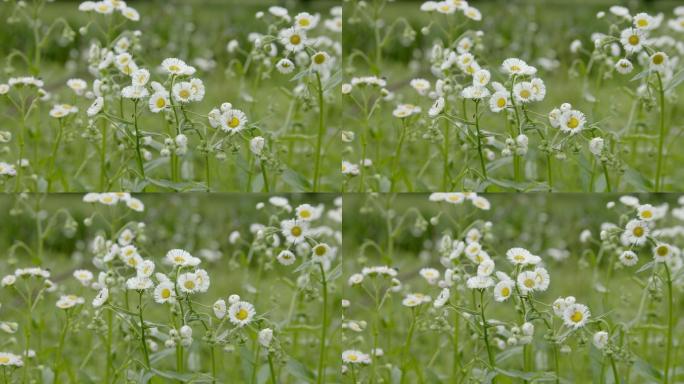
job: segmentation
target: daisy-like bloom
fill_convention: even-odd
[[[276,258],[280,264],[285,265],[293,265],[296,259],[295,254],[287,250],[282,250],[284,251],[280,251],[280,252]]]
[[[342,361],[347,364],[371,364],[371,359],[370,355],[361,352],[357,350],[346,350],[342,352]]]
[[[308,223],[305,221],[301,221],[294,219],[286,220],[281,222],[281,231],[287,242],[292,244],[296,244],[302,242],[307,234],[308,227]]]
[[[181,267],[190,266],[196,266],[200,263],[200,259],[193,256],[188,252],[184,250],[180,249],[172,249],[166,253],[166,258],[172,265]]]
[[[542,79],[538,78],[535,78],[530,81],[531,88],[532,86],[533,100],[536,101],[541,101],[545,98],[546,92],[546,88],[544,83]]]
[[[319,218],[321,212],[314,207],[309,204],[302,204],[295,208],[295,212],[298,220],[305,221],[310,221],[315,220]]]
[[[10,89],[10,87],[8,84],[0,83],[0,95],[4,95],[8,93]]]
[[[98,308],[102,306],[108,300],[109,296],[109,292],[108,288],[104,287],[98,292],[98,293],[91,303],[94,308]]]
[[[466,99],[476,100],[480,100],[489,96],[490,92],[486,87],[478,86],[468,86],[461,91],[461,96]]]
[[[533,261],[533,256],[527,249],[519,247],[515,247],[510,249],[505,253],[507,257],[510,262],[516,265],[523,265],[532,264],[534,260]]]
[[[126,202],[127,207],[132,210],[138,212],[143,212],[144,210],[144,205],[139,199],[131,197],[132,198],[127,199]]]
[[[95,99],[91,105],[87,110],[87,116],[92,117],[100,113],[103,107],[104,101],[103,97],[100,96]]]
[[[442,1],[438,3],[437,3],[433,10],[435,10],[440,13],[445,14],[454,14],[457,9],[455,5],[448,1]]]
[[[645,13],[639,13],[633,17],[632,21],[635,28],[642,30],[649,30],[654,29],[656,25],[655,21],[653,17]]]
[[[221,115],[220,124],[221,129],[225,132],[233,134],[239,132],[244,129],[248,121],[246,114],[240,110],[236,109],[231,109]]]
[[[620,254],[619,259],[622,264],[626,266],[635,266],[638,261],[638,257],[635,252],[627,250],[628,251],[624,251]]]
[[[538,285],[537,275],[532,271],[523,271],[518,275],[517,279],[517,283],[518,287],[523,293],[527,293],[537,289]]]
[[[435,100],[435,101],[429,110],[428,113],[429,116],[434,118],[443,112],[445,105],[445,101],[444,97],[439,97],[439,98]]]
[[[407,307],[414,307],[431,301],[431,300],[430,296],[428,296],[418,293],[410,293],[412,294],[407,294],[403,300],[402,301],[402,305],[403,305]]]
[[[153,287],[153,283],[151,279],[147,277],[143,276],[137,276],[128,279],[126,283],[127,289],[132,290],[136,290],[141,291],[146,290]]]
[[[415,78],[417,79],[412,79],[410,82],[410,86],[416,90],[419,94],[423,96],[427,94],[431,87],[431,85],[429,81],[425,79],[421,78]]]
[[[155,265],[153,261],[151,260],[144,260],[143,262],[139,263],[136,267],[136,269],[138,276],[149,277],[153,274],[155,269]]]
[[[3,277],[1,283],[0,281],[0,286],[4,287],[13,286],[16,282],[16,276],[14,275],[7,275]]]
[[[664,262],[668,261],[675,252],[672,246],[668,244],[664,243],[658,243],[653,249],[653,257],[656,262]]]
[[[635,245],[640,245],[646,242],[650,230],[644,221],[640,220],[633,219],[628,222],[625,228],[625,238],[628,243]]]
[[[487,198],[480,196],[476,196],[471,199],[471,203],[477,208],[478,208],[482,210],[488,210],[491,208],[491,204]]]
[[[158,113],[169,108],[170,106],[170,101],[168,97],[167,92],[157,92],[152,95],[149,99],[148,103],[150,111],[154,113]]]
[[[604,139],[600,137],[595,137],[590,140],[588,144],[589,149],[591,153],[597,156],[601,155],[602,152],[604,147]]]
[[[16,176],[16,170],[14,165],[4,162],[0,162],[0,175],[5,176]]]
[[[161,65],[164,70],[169,74],[179,76],[177,75],[182,75],[187,71],[188,65],[183,61],[179,59],[175,58],[168,58],[163,61]]]
[[[482,16],[481,12],[477,9],[471,6],[467,6],[467,8],[463,10],[464,15],[468,18],[475,21],[480,21],[482,20]]]
[[[312,29],[316,27],[319,21],[319,17],[310,14],[306,12],[301,12],[295,16],[294,21],[295,28],[304,30],[308,30]]]
[[[508,107],[509,103],[508,96],[508,91],[500,91],[493,94],[489,100],[489,106],[491,111],[495,113],[500,112]]]
[[[131,85],[132,86],[127,86],[122,89],[121,94],[122,98],[135,99],[141,99],[146,97],[149,95],[149,91],[144,87],[135,86]]]
[[[276,69],[282,74],[288,74],[292,73],[295,69],[295,64],[290,60],[286,58],[284,58],[279,60],[276,64]]]
[[[285,47],[287,51],[295,52],[295,53],[303,50],[307,43],[307,39],[306,34],[304,30],[292,27],[280,31],[279,36],[281,44]]]
[[[351,275],[348,280],[348,283],[350,286],[357,285],[363,282],[364,278],[364,274],[358,273]]]
[[[140,16],[138,12],[138,11],[131,7],[126,7],[121,10],[121,14],[126,18],[132,21],[136,21],[136,22],[140,20]]]
[[[616,71],[621,74],[628,74],[632,72],[633,70],[633,64],[628,59],[624,58],[622,58],[616,62],[615,67]]]
[[[312,248],[312,257],[314,261],[320,261],[325,258],[329,256],[331,252],[331,249],[329,245],[325,243],[319,243]]]
[[[5,352],[0,352],[0,366],[5,367],[10,366],[17,367],[21,367],[23,366],[23,362],[22,357],[11,353]]]
[[[67,81],[67,86],[71,89],[78,95],[83,95],[83,94],[87,88],[87,83],[85,80],[79,79],[71,79]]]
[[[95,3],[92,10],[93,10],[98,13],[108,15],[106,14],[110,14],[114,11],[114,7],[112,3],[108,1],[100,1],[96,3]]]
[[[563,313],[563,319],[566,326],[573,329],[577,329],[583,327],[588,321],[590,317],[590,312],[587,306],[582,304],[577,303],[573,303],[566,307]]]
[[[489,71],[485,69],[480,69],[473,74],[473,86],[486,86],[489,82],[491,78],[491,75]]]
[[[462,193],[456,192],[452,192],[454,193],[445,193],[443,196],[443,200],[448,203],[456,205],[463,203],[465,200],[465,195]]]
[[[517,101],[524,104],[528,103],[534,100],[534,90],[531,82],[522,82],[515,84],[513,90],[513,94]]]
[[[273,337],[273,330],[269,328],[265,328],[265,329],[260,330],[258,334],[258,341],[261,345],[263,347],[268,348],[270,345],[272,341]]]
[[[178,287],[182,292],[187,293],[195,293],[199,291],[200,286],[200,282],[198,279],[196,274],[191,272],[187,272],[180,275],[178,279]]]
[[[311,56],[311,65],[313,70],[319,72],[325,72],[329,69],[333,62],[332,58],[330,56],[326,51],[320,51],[315,53],[315,54]]]
[[[67,104],[60,104],[54,106],[49,113],[51,117],[56,118],[62,118],[66,117],[71,114],[77,113],[78,112],[78,108],[74,106]]]
[[[73,272],[73,276],[84,286],[88,286],[91,282],[93,278],[93,273],[87,270],[77,270]]]
[[[474,276],[469,278],[466,282],[466,286],[470,289],[485,289],[490,287],[494,285],[494,280],[489,276],[481,276],[477,275],[479,276]]]
[[[257,156],[260,156],[264,148],[266,143],[264,138],[260,136],[256,136],[250,140],[249,147],[250,147],[250,151]]]
[[[537,282],[536,290],[541,291],[545,291],[547,290],[550,283],[550,276],[548,272],[545,268],[537,267],[533,272],[535,275]]]
[[[410,104],[399,104],[393,112],[393,116],[399,118],[407,118],[413,115],[417,114],[421,112],[421,108],[417,106]]]
[[[655,214],[655,210],[653,206],[649,204],[642,204],[644,205],[639,205],[637,209],[637,215],[641,220],[646,221],[652,221],[654,218]]]
[[[75,307],[76,305],[80,305],[84,303],[86,301],[81,297],[79,297],[75,295],[62,295],[58,301],[57,300],[56,306],[61,309],[69,309]]]
[[[205,95],[205,87],[201,79],[195,78],[194,78],[190,80],[191,91],[192,89],[191,101],[199,102],[200,100],[201,102]]]
[[[174,100],[175,100],[183,104],[187,104],[191,101],[193,93],[192,86],[190,82],[182,82],[174,84],[172,91]]]
[[[477,275],[482,276],[489,276],[494,272],[495,264],[493,260],[489,259],[482,262],[478,265],[477,271]]]
[[[503,61],[502,67],[502,71],[507,74],[511,76],[517,75],[521,75],[525,74],[528,70],[528,64],[524,61],[520,59],[516,58],[508,58]]]
[[[431,268],[422,268],[419,272],[419,273],[428,283],[432,285],[436,284],[440,277],[440,273],[437,269]]]
[[[595,347],[600,350],[604,349],[608,344],[609,340],[609,336],[608,332],[604,331],[599,331],[595,333],[594,334],[592,340]]]
[[[582,131],[586,123],[586,119],[585,115],[581,112],[577,110],[570,110],[570,111],[562,113],[560,119],[560,127],[561,131],[574,135]]]
[[[251,303],[243,301],[238,301],[230,305],[228,312],[230,322],[237,326],[241,327],[249,324],[252,320],[256,313],[254,307]]]
[[[436,308],[440,308],[444,306],[448,300],[450,296],[450,290],[447,288],[443,288],[442,290],[432,305]]]
[[[358,164],[355,164],[348,161],[343,160],[341,164],[341,173],[345,175],[351,176],[355,176],[359,175],[360,171]]]
[[[150,79],[150,74],[148,70],[146,69],[138,69],[131,74],[132,84],[136,86],[145,86],[148,82]]]
[[[494,288],[494,297],[497,302],[504,302],[510,298],[514,288],[514,284],[513,280],[507,279],[498,282]]]
[[[219,319],[223,319],[225,316],[227,312],[227,308],[226,303],[223,299],[218,299],[213,305],[213,309],[215,316]]]
[[[649,61],[649,68],[653,71],[659,72],[663,72],[667,68],[668,64],[668,57],[666,53],[662,52],[656,52],[650,56]]]
[[[625,50],[628,54],[636,53],[641,51],[645,39],[645,35],[643,31],[639,29],[629,28],[621,31],[620,41],[623,46]]]
[[[153,295],[155,302],[160,304],[171,303],[175,303],[176,294],[174,284],[170,281],[163,281],[156,286],[154,290]]]

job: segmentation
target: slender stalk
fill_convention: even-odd
[[[112,350],[112,338],[113,334],[112,323],[112,314],[113,310],[109,309],[111,310],[107,310],[107,324],[108,328],[106,342],[107,355],[106,378],[106,383],[111,383],[111,372],[113,367]]]
[[[319,187],[319,178],[321,155],[321,151],[323,139],[325,133],[324,118],[325,108],[322,84],[320,74],[316,71],[316,77],[318,90],[319,112],[319,126],[316,145],[315,154],[314,174],[313,183],[313,192],[317,192]]]
[[[260,352],[261,344],[257,342],[256,345],[253,364],[251,378],[250,383],[252,384],[256,384],[257,372],[259,365],[259,356]]]
[[[660,124],[658,146],[658,151],[656,171],[655,179],[654,184],[655,188],[655,192],[660,192],[661,188],[661,174],[662,170],[663,154],[665,135],[665,100],[664,91],[661,77],[659,72],[656,72],[658,83],[658,88],[660,103]]]
[[[267,174],[266,172],[266,168],[263,160],[260,160],[259,163],[260,168],[264,184],[264,188],[266,193],[270,192],[270,191]]]
[[[479,100],[475,100],[475,125],[477,133],[477,140],[479,157],[481,165],[482,173],[486,181],[488,179],[482,147],[482,137],[481,132],[479,126],[479,114],[478,112]]]
[[[485,344],[487,350],[489,365],[492,370],[495,368],[495,362],[493,353],[489,342],[488,335],[487,325],[484,308],[484,289],[480,289],[480,308],[483,326],[483,333]],[[496,383],[496,379],[494,376],[492,379],[492,383]]]
[[[442,191],[447,192],[449,188],[448,187],[448,181],[449,159],[449,147],[450,143],[449,136],[449,121],[446,119],[444,119],[445,124],[444,125],[444,141],[443,156],[444,158],[442,184]]]
[[[402,353],[401,360],[401,378],[400,383],[403,384],[406,382],[406,368],[407,364],[405,362],[406,356],[410,350],[410,346],[415,327],[416,317],[415,308],[412,308],[412,317],[407,336]]]
[[[210,158],[208,150],[205,154],[205,156],[206,170],[205,168],[206,174],[207,192],[211,192],[211,171],[210,167],[211,165]]]
[[[323,296],[322,322],[321,327],[320,350],[318,368],[317,383],[320,384],[325,382],[324,374],[325,366],[325,354],[328,313],[328,297],[326,276],[324,268],[322,263],[318,263],[321,275],[322,292]]]
[[[620,380],[619,375],[615,361],[612,355],[610,358],[610,361],[615,384],[619,384],[621,383]]]
[[[552,162],[552,156],[549,154],[547,154],[547,178],[549,186],[549,191],[553,191],[553,181]]]
[[[137,109],[138,101],[137,98],[134,102],[134,120],[135,136],[136,134],[135,140],[137,157],[137,161],[140,174],[144,181],[145,177],[146,178],[143,164],[143,160],[140,147],[140,137],[138,125],[138,116]]]
[[[210,348],[211,365],[212,373],[212,383],[216,383],[216,363],[215,350],[215,346],[211,343]]]
[[[555,382],[556,380],[556,384],[560,384],[560,369],[559,354],[559,350],[558,345],[554,343],[553,347],[554,365],[554,366],[556,377]]]
[[[141,342],[145,360],[146,368],[150,370],[150,363],[148,350],[146,342],[145,330],[145,326],[143,316],[143,299],[142,301],[143,295],[143,291],[139,291],[139,318],[141,330]]]
[[[406,119],[402,119],[402,128],[400,134],[399,141],[396,148],[394,157],[392,161],[391,178],[391,192],[395,192],[396,184],[397,165],[398,161],[405,138],[406,129],[407,129]]]
[[[460,318],[458,313],[455,309],[454,314],[454,321],[453,344],[453,349],[454,349],[452,366],[453,370],[453,375],[452,380],[454,384],[459,382],[458,376],[460,367],[459,348],[459,338],[460,322]]]
[[[604,163],[602,167],[603,168],[604,176],[606,184],[606,192],[611,192],[612,189],[611,186],[608,170],[606,164]]]
[[[669,371],[671,359],[673,343],[673,330],[674,326],[673,307],[673,302],[672,285],[671,274],[668,265],[664,264],[667,279],[666,283],[667,283],[668,294],[667,298],[668,312],[667,338],[666,357],[665,362],[663,384],[669,384]]]
[[[271,381],[272,384],[277,384],[277,380],[273,362],[272,355],[269,350],[267,355],[269,367],[269,369]]]
[[[108,124],[106,120],[102,119],[102,131],[101,133],[102,137],[101,142],[100,165],[100,177],[99,190],[104,192],[105,188],[105,182],[107,178],[106,171],[106,156],[107,134],[107,124]]]
[[[55,160],[61,141],[63,133],[63,126],[64,128],[63,117],[57,120],[59,125],[58,129],[57,136],[53,144],[48,173],[48,192],[52,191],[51,190],[52,180],[52,174],[54,170],[55,164]]]
[[[66,310],[66,317],[65,324],[61,333],[60,340],[58,346],[53,370],[54,374],[54,383],[57,384],[60,382],[60,372],[63,348],[67,332],[69,327],[70,321],[68,310]]]
[[[352,382],[354,384],[358,383],[357,382],[356,374],[354,364],[351,364],[350,366],[351,370]]]

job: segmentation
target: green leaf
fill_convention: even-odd
[[[663,91],[667,91],[676,87],[681,83],[684,82],[684,70],[680,70],[677,74],[674,75],[668,84]]]
[[[212,378],[210,376],[197,373],[181,373],[174,371],[166,371],[155,369],[150,370],[157,376],[162,377],[167,379],[176,380],[184,382],[203,383],[207,383],[212,382]]]
[[[528,381],[540,382],[551,381],[556,381],[556,375],[552,372],[534,371],[536,372],[526,372],[515,370],[505,370],[498,367],[494,369],[499,373],[505,376],[515,378],[522,379]]]
[[[661,372],[643,359],[637,358],[633,366],[637,374],[647,378],[658,382],[662,381],[663,376]]]
[[[292,187],[298,191],[308,191],[312,188],[310,183],[305,177],[298,173],[290,169],[286,169],[282,174],[282,178],[285,182],[287,184]]]
[[[301,363],[294,359],[289,359],[286,364],[286,370],[293,376],[299,379],[303,380],[307,382],[312,382],[315,378],[314,373]]]
[[[639,268],[636,272],[636,274],[643,272],[650,269],[654,267],[655,263],[655,261],[650,261]]]

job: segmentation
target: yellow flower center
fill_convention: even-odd
[[[187,280],[184,284],[185,288],[189,289],[191,290],[195,288],[195,284],[194,281],[190,280]]]
[[[319,53],[314,56],[314,62],[319,65],[324,63],[326,60],[325,55]]]
[[[290,37],[290,40],[291,44],[295,45],[299,45],[301,42],[301,36],[295,34]]]
[[[229,122],[228,124],[230,128],[235,128],[240,125],[240,121],[237,117],[233,116]]]
[[[510,294],[510,289],[507,287],[503,287],[501,291],[501,296],[506,297],[508,297]]]
[[[164,289],[163,289],[161,293],[161,297],[164,299],[168,299],[171,295],[171,293],[170,289],[166,288]]]
[[[5,356],[0,356],[0,364],[7,364],[10,360],[10,358]]]
[[[174,64],[173,64],[169,66],[169,71],[172,72],[176,72],[180,70],[179,66],[178,66]]]
[[[657,254],[662,257],[667,255],[669,250],[668,247],[664,246],[659,246],[657,249]]]
[[[535,286],[535,282],[534,279],[529,278],[524,281],[524,285],[528,288],[533,288]]]
[[[579,125],[579,120],[575,117],[571,117],[568,122],[567,125],[569,128],[574,129],[578,127]]]
[[[166,104],[165,99],[161,98],[159,98],[158,100],[157,98],[156,104],[157,108],[161,108],[165,107]]]
[[[497,105],[499,108],[503,108],[506,104],[506,100],[504,98],[500,98],[499,100],[498,98]]]
[[[530,97],[531,96],[531,92],[529,90],[525,89],[524,89],[520,92],[520,96],[524,99],[526,99]]]
[[[179,92],[179,96],[184,99],[186,99],[190,97],[190,91],[186,89],[184,89]]]
[[[664,62],[664,58],[663,55],[659,54],[656,54],[653,58],[653,63],[657,65],[661,64]]]
[[[303,18],[299,21],[299,25],[305,27],[309,26],[310,24],[310,23],[309,19],[305,18]]]
[[[521,68],[517,65],[513,65],[512,67],[511,65],[510,71],[513,72],[517,72],[521,70]]]
[[[633,229],[633,235],[640,237],[644,235],[644,230],[642,227],[638,226]]]
[[[581,321],[583,321],[582,320],[584,316],[582,312],[580,311],[575,311],[570,317],[573,322],[577,323]]]
[[[647,219],[652,217],[652,212],[649,210],[644,210],[646,211],[642,211],[641,214],[642,218],[643,218]]]
[[[632,45],[638,45],[640,41],[640,40],[639,36],[635,35],[631,35],[628,40],[629,44]]]
[[[310,218],[311,216],[311,212],[307,210],[304,210],[300,211],[300,217],[303,218]]]
[[[648,21],[645,19],[641,19],[637,21],[637,25],[640,27],[644,27],[648,26]]]
[[[240,320],[245,320],[248,316],[249,314],[247,310],[243,308],[241,308],[236,314],[236,318]]]
[[[326,249],[325,246],[319,245],[315,247],[315,254],[318,256],[322,256],[326,253]]]
[[[291,234],[296,237],[299,237],[302,233],[302,231],[301,227],[297,226],[294,226],[291,230]]]

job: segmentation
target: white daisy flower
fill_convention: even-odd
[[[562,113],[560,119],[560,127],[561,131],[574,135],[582,131],[586,123],[586,119],[585,115],[581,112],[576,110],[570,110],[570,111]]]
[[[422,268],[419,272],[420,276],[422,276],[428,283],[432,285],[436,284],[440,277],[440,273],[437,269],[431,268]]]
[[[149,99],[148,103],[150,111],[154,113],[158,113],[169,108],[171,104],[166,92],[157,92],[152,95]]]
[[[665,71],[667,68],[669,59],[667,54],[663,52],[656,52],[650,56],[649,61],[649,67],[652,71],[661,72]]]
[[[522,271],[517,278],[517,283],[518,287],[523,293],[527,293],[537,289],[538,285],[537,274],[532,271]]]
[[[169,74],[172,75],[183,75],[187,71],[188,65],[183,61],[179,59],[175,58],[168,58],[162,61],[161,67]]]
[[[494,288],[494,297],[497,302],[502,302],[507,300],[511,295],[513,291],[515,283],[511,279],[507,279],[498,282]]]
[[[98,293],[92,302],[92,306],[95,308],[99,308],[100,307],[107,301],[109,296],[109,292],[108,288],[104,287],[98,292]]]
[[[604,331],[599,331],[595,333],[594,334],[592,340],[595,347],[600,350],[604,349],[608,344],[609,340],[609,336],[608,332]]]
[[[246,114],[240,110],[235,109],[231,109],[221,115],[221,129],[225,132],[233,134],[237,133],[244,129],[248,121]]]
[[[215,316],[219,319],[223,319],[225,316],[227,312],[227,308],[226,303],[223,299],[218,299],[213,305],[213,309]]]
[[[87,270],[77,270],[73,272],[73,276],[84,286],[89,286],[93,278],[93,273]]]
[[[653,257],[656,262],[664,262],[668,261],[675,251],[671,245],[664,243],[658,243],[653,249]]]
[[[633,70],[633,64],[628,59],[624,58],[622,58],[616,62],[615,67],[616,71],[621,74],[628,74],[632,72]]]
[[[645,38],[644,32],[639,29],[629,28],[621,31],[620,41],[623,46],[625,50],[628,54],[636,53],[641,51]]]
[[[281,222],[281,231],[283,235],[288,243],[296,244],[302,242],[307,234],[308,227],[308,223],[305,221],[300,221],[293,219],[289,220],[285,220]]]
[[[628,243],[635,245],[641,245],[645,243],[650,230],[644,221],[633,219],[628,222],[625,228],[625,238]]]
[[[137,276],[128,279],[126,283],[127,289],[132,290],[136,290],[141,291],[146,290],[153,287],[153,282],[149,277],[141,276]]]
[[[279,60],[276,64],[276,69],[282,74],[288,74],[292,73],[295,69],[295,64],[290,60],[286,58],[284,58]]]
[[[319,21],[319,15],[314,16],[306,12],[301,12],[295,16],[294,21],[295,28],[304,30],[308,30],[312,29],[316,27]]]
[[[635,266],[638,261],[638,257],[636,253],[632,251],[626,250],[628,251],[624,251],[620,254],[619,259],[622,264],[626,266]]]
[[[588,321],[590,317],[590,312],[587,306],[582,304],[575,303],[567,306],[563,313],[563,319],[566,326],[573,329],[577,329],[583,327]]]
[[[192,294],[193,293],[199,292],[200,286],[200,282],[195,273],[191,272],[187,272],[179,275],[178,280],[178,287],[181,292],[188,293]]]
[[[280,31],[279,35],[281,44],[285,46],[286,50],[293,52],[297,52],[302,51],[307,44],[307,39],[305,31],[303,30],[292,27]]]
[[[174,285],[170,280],[160,282],[155,288],[153,295],[155,302],[160,304],[171,303],[175,303],[176,294]]]
[[[469,289],[485,289],[490,287],[494,285],[494,280],[489,276],[481,276],[477,275],[479,276],[474,276],[467,279],[466,284]]]
[[[238,301],[230,305],[228,312],[230,322],[237,326],[241,327],[249,324],[252,320],[256,313],[253,304],[243,301]]]

